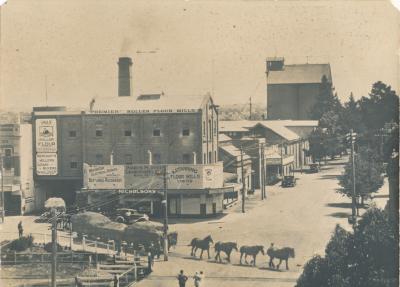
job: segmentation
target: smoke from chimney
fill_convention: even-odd
[[[120,97],[131,96],[132,90],[131,84],[131,80],[132,74],[131,73],[132,59],[129,57],[120,57],[118,63],[119,68],[118,73],[118,96]]]

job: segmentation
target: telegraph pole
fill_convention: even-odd
[[[51,212],[52,218],[52,244],[51,271],[51,287],[56,287],[56,278],[57,258],[57,222],[56,209],[52,208]]]
[[[262,178],[263,186],[262,184],[263,199],[266,199],[266,179],[265,162],[265,150],[264,143],[262,143]]]
[[[252,120],[252,105],[251,96],[249,100],[250,101],[249,105],[249,109],[250,115],[249,116],[249,120]]]
[[[163,237],[164,241],[163,249],[164,255],[164,261],[168,261],[168,206],[167,201],[168,203],[167,186],[167,165],[164,165],[163,170],[163,178],[164,198],[164,229],[163,227],[164,231]]]
[[[1,215],[2,219],[2,223],[4,223],[5,217],[5,210],[4,193],[4,175],[3,160],[3,156],[1,155],[0,154],[1,171],[0,169],[1,175],[1,199],[2,205],[1,203],[2,208]]]
[[[355,225],[356,211],[356,180],[355,169],[354,150],[354,144],[353,131],[351,128],[350,132],[351,148],[352,169],[352,205],[353,229]]]
[[[245,179],[244,175],[243,158],[243,149],[241,145],[240,152],[241,162],[241,166],[242,184],[242,193],[241,191],[242,199],[242,213],[245,213]]]

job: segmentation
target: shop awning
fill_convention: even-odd
[[[266,157],[266,165],[288,165],[294,162],[294,156],[292,155],[284,155],[282,160],[282,158],[281,155],[277,153],[271,153],[273,154],[268,154]]]

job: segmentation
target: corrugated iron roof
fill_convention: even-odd
[[[219,131],[222,132],[244,132],[248,131],[248,128],[245,127],[249,127],[249,128],[255,125],[254,121],[240,120],[242,121],[220,121],[219,124]]]
[[[219,146],[219,148],[223,150],[227,153],[235,157],[240,157],[240,150],[234,146],[230,144],[226,144],[228,145]],[[250,159],[250,156],[243,152],[243,159]]]
[[[332,81],[330,64],[297,64],[295,65],[284,65],[283,70],[277,70],[269,71],[268,76],[268,84],[288,84],[311,83],[320,83],[323,75],[325,75],[330,83]]]
[[[291,141],[300,139],[299,135],[292,131],[286,127],[285,126],[283,122],[279,121],[259,121],[259,123],[258,124],[263,126],[269,129],[280,136],[286,140]]]

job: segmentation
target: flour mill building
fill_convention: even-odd
[[[118,200],[121,204],[131,202],[130,207],[140,207],[138,202],[148,202],[142,207],[156,214],[159,210],[163,186],[159,185],[160,170],[167,169],[170,193],[169,202],[171,214],[210,214],[222,212],[223,186],[222,163],[218,163],[218,116],[217,107],[209,95],[197,96],[179,96],[160,94],[149,94],[136,97],[131,96],[130,69],[132,63],[129,58],[121,58],[119,62],[119,97],[99,98],[92,101],[87,111],[70,111],[60,107],[53,108],[49,107],[35,108],[32,117],[34,136],[34,165],[36,185],[46,198],[53,196],[61,196],[69,203],[75,202],[77,193],[80,200],[84,200],[93,205],[117,194],[121,195]],[[177,177],[184,178],[184,184],[178,184]],[[117,185],[102,184],[114,180]],[[84,181],[84,171],[87,176]]]

